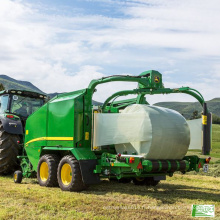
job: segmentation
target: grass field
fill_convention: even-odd
[[[212,147],[211,156],[218,158],[220,158],[220,125],[215,125],[217,124],[213,125],[212,140],[213,140],[212,143]]]
[[[104,180],[101,184],[89,187],[88,189],[80,193],[70,192],[63,192],[58,188],[47,188],[39,186],[36,179],[24,179],[22,184],[14,184],[11,176],[4,177],[0,177],[0,220],[19,219],[104,219],[182,219],[192,219],[191,214],[191,204],[200,204],[215,205],[215,211],[216,219],[220,219],[220,177],[212,176],[195,175],[192,172],[186,175],[176,174],[171,178],[168,176],[166,181],[162,181],[157,187],[136,186],[132,184],[126,184],[111,182]],[[214,160],[212,166],[216,166],[219,173],[220,143],[220,125],[213,125],[213,147],[212,156]]]
[[[24,180],[23,184],[18,185],[13,183],[12,178],[8,177],[0,177],[0,219],[4,220],[9,219],[100,219],[181,219],[191,219],[191,204],[214,204],[216,209],[215,214],[220,217],[220,178],[208,177],[204,176],[184,175],[176,174],[171,179],[169,176],[167,180],[162,182],[157,187],[136,186],[132,184],[127,184],[104,181],[99,185],[91,186],[87,190],[80,193],[70,192],[63,192],[58,188],[50,188],[40,187],[37,183],[35,179]]]

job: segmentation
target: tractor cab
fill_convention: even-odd
[[[11,121],[21,121],[22,125],[23,129],[27,118],[44,104],[47,97],[46,95],[34,92],[29,91],[13,90],[5,90],[0,92],[0,120],[5,121],[5,119],[7,119]],[[18,126],[9,126],[12,128],[16,128]],[[10,129],[13,130],[17,130],[15,129]],[[15,133],[17,132],[12,132]]]

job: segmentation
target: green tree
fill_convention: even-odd
[[[215,124],[220,124],[220,117],[214,114],[212,114],[212,123]]]
[[[1,82],[0,84],[0,91],[5,90],[5,88],[3,84]]]
[[[190,120],[201,118],[201,114],[199,114],[198,110],[195,110],[190,118]]]

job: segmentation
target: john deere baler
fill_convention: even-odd
[[[62,190],[73,191],[79,191],[85,189],[88,185],[99,183],[102,178],[114,179],[121,182],[133,182],[134,184],[157,185],[160,180],[165,180],[167,175],[171,177],[176,170],[185,173],[193,170],[198,172],[210,159],[202,159],[196,156],[186,156],[190,141],[190,132],[186,120],[178,113],[168,109],[150,106],[146,100],[145,95],[184,93],[195,97],[203,107],[203,142],[202,151],[204,155],[208,155],[210,151],[210,115],[202,95],[196,90],[186,87],[172,89],[163,87],[162,76],[158,71],[151,70],[142,73],[138,76],[111,76],[92,81],[87,89],[66,93],[56,96],[30,116],[26,123],[24,146],[26,151],[19,158],[21,162],[22,171],[16,171],[14,175],[14,181],[19,184],[23,177],[31,177],[36,172],[38,181],[41,186],[59,186]],[[132,90],[123,90],[112,95],[100,106],[92,105],[92,98],[97,85],[113,81],[137,82],[139,88]],[[115,101],[117,97],[134,94],[137,98]]]

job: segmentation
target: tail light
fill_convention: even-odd
[[[6,117],[11,119],[14,118],[14,115],[6,115]]]

